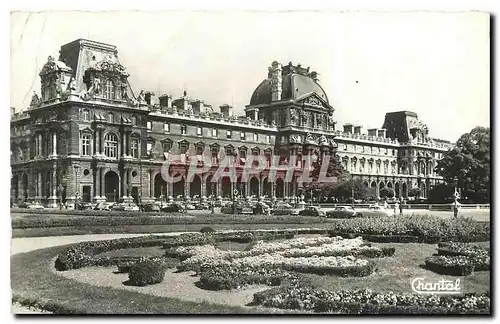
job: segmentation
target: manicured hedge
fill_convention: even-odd
[[[450,259],[464,257],[468,258],[470,264],[474,265],[474,271],[490,271],[490,250],[485,248],[469,244],[466,244],[458,242],[439,242],[437,250],[439,256],[446,257]]]
[[[80,215],[63,216],[43,215],[36,215],[21,217],[16,217],[12,219],[12,228],[16,229],[35,228],[58,227],[110,226],[145,225],[173,225],[198,224],[202,225],[209,224],[312,224],[316,223],[321,224],[326,224],[331,222],[331,220],[318,217],[294,216],[261,216],[247,215],[243,216],[239,215],[213,215],[209,214],[192,216],[188,215],[145,215],[141,213],[135,215],[129,214],[122,215],[108,214],[100,216],[90,215],[86,216]]]
[[[376,268],[376,264],[371,261],[365,265],[361,266],[339,267],[322,266],[300,265],[291,265],[282,267],[284,270],[293,271],[301,273],[309,273],[321,275],[330,275],[346,277],[346,276],[357,277],[363,277],[368,276],[374,272]]]
[[[146,261],[139,262],[132,265],[129,270],[129,277],[128,284],[135,286],[143,286],[150,285],[162,282],[164,278],[166,270],[166,266],[160,261],[156,260],[144,260]]]
[[[460,276],[466,276],[471,274],[474,270],[474,266],[469,260],[469,258],[462,256],[453,257],[441,256],[430,256],[425,261],[426,268],[434,272],[445,275]]]
[[[274,288],[254,294],[253,305],[286,309],[292,309],[305,310],[326,313],[349,314],[490,314],[490,299],[489,295],[468,294],[463,296],[437,296],[412,294],[376,293],[369,290],[335,291],[319,289],[300,284]]]
[[[297,276],[288,272],[278,269],[262,268],[223,266],[221,267],[206,269],[201,272],[200,281],[200,287],[209,290],[225,290],[236,289],[253,284],[262,284],[272,286],[276,286],[280,285],[285,281],[289,282],[290,281],[298,280]]]

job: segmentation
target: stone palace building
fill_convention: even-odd
[[[284,172],[278,171],[276,181],[268,181],[268,169],[244,181],[240,180],[241,169],[248,154],[264,156],[269,165],[272,155],[306,154],[310,152],[336,152],[345,168],[355,177],[362,179],[364,185],[377,191],[386,186],[394,188],[397,196],[407,196],[410,188],[419,187],[425,197],[428,189],[442,180],[432,169],[452,143],[430,137],[426,126],[413,111],[387,112],[382,128],[363,131],[361,126],[346,124],[337,129],[332,105],[317,78],[317,73],[299,65],[272,63],[264,80],[258,85],[245,109],[245,116],[235,116],[231,106],[223,105],[216,109],[200,100],[190,98],[186,92],[176,100],[167,95],[157,96],[148,90],[134,93],[128,81],[127,69],[120,63],[116,46],[83,39],[61,46],[58,60],[50,56],[39,74],[41,81],[40,95],[35,93],[27,110],[11,114],[11,199],[16,202],[28,199],[55,207],[60,200],[71,202],[76,194],[86,202],[116,201],[124,197],[132,197],[136,200],[150,201],[167,196],[232,196],[237,191],[239,195],[290,197],[298,195],[301,188],[297,181],[284,184]],[[189,160],[201,154],[212,156],[213,167],[202,174],[174,183],[166,183],[161,176],[162,163],[171,155],[181,156],[171,167],[171,173],[185,174]],[[222,155],[236,155],[236,181],[227,177],[214,182],[210,180]],[[297,161],[297,175],[301,167]]]

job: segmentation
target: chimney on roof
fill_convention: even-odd
[[[358,126],[354,126],[354,134],[356,134],[360,135],[361,133],[362,126],[356,125]]]
[[[282,99],[282,65],[276,61],[274,61],[268,69],[269,71],[268,75],[270,79],[271,99],[271,101],[278,101]]]
[[[227,104],[224,104],[220,106],[220,110],[221,114],[225,117],[229,117],[233,116],[233,111],[232,109],[233,107]]]
[[[344,131],[344,133],[351,134],[352,134],[353,130],[353,125],[351,124],[345,124],[343,125]]]
[[[377,137],[377,133],[378,129],[376,128],[371,128],[373,129],[368,129],[368,135],[370,136]]]
[[[386,138],[386,129],[379,129],[378,132],[378,137],[381,137]]]
[[[167,95],[163,95],[159,97],[160,110],[165,110],[172,107],[172,96]]]

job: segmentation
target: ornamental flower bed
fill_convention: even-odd
[[[458,242],[443,242],[438,244],[438,255],[442,256],[455,257],[463,256],[468,258],[470,263],[474,266],[474,271],[490,271],[490,253],[489,249],[484,248],[470,244],[466,244]]]
[[[375,293],[370,290],[332,291],[297,285],[274,288],[254,294],[253,304],[268,307],[287,309],[304,310],[325,313],[354,314],[471,314],[475,313],[490,314],[490,297],[486,295],[480,295],[468,294],[463,296],[427,295],[409,294],[396,294],[391,292]]]
[[[454,219],[444,219],[428,215],[413,215],[408,216],[374,217],[358,218],[336,221],[330,228],[329,234],[338,235],[361,235],[366,239],[370,240],[374,239],[378,242],[419,242],[436,243],[440,241],[447,240],[464,242],[487,241],[490,239],[490,224],[475,221],[472,219],[462,218]]]
[[[425,261],[426,268],[437,273],[446,275],[461,276],[466,276],[471,274],[474,270],[474,265],[467,256],[430,256]]]
[[[201,274],[200,279],[200,286],[205,289],[212,290],[224,290],[237,289],[247,285],[256,284],[261,284],[273,286],[281,285],[284,282],[293,282],[298,280],[297,276],[288,272],[279,269],[259,268],[243,266],[228,265],[204,270]]]
[[[325,244],[334,244],[344,239],[341,237],[315,237],[313,238],[301,237],[288,240],[284,242],[267,242],[259,241],[248,251],[248,255],[256,255],[275,252],[292,249],[298,249],[315,246],[319,246]]]
[[[217,258],[207,258],[202,262],[194,263],[187,260],[176,268],[180,271],[192,270],[199,273],[206,269],[228,266],[260,268],[275,269],[275,268],[292,271],[307,273],[325,274],[343,276],[366,276],[372,273],[375,268],[375,264],[366,260],[358,259],[352,256],[342,257],[319,257],[315,256],[311,257],[287,258],[280,254],[265,254],[261,255],[231,259]]]
[[[375,258],[384,257],[388,257],[393,256],[395,252],[395,248],[391,248],[383,247],[382,248],[374,247],[363,246],[346,249],[330,248],[329,245],[322,245],[322,246],[303,249],[293,249],[282,252],[283,256],[288,257],[301,257],[324,256],[349,256]]]
[[[77,269],[82,267],[95,265],[108,264],[105,258],[96,258],[95,255],[105,252],[119,249],[139,247],[148,247],[161,245],[165,238],[161,236],[149,236],[145,237],[139,237],[100,241],[86,242],[75,244],[66,250],[58,256],[55,262],[55,266],[56,270],[61,271],[72,269]]]

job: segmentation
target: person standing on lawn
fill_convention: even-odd
[[[395,201],[394,208],[394,215],[397,215],[397,210],[398,212],[399,205],[397,201]]]
[[[403,202],[404,204],[403,198],[401,198],[400,205],[399,204],[400,215],[403,215]]]
[[[455,218],[457,218],[458,217],[459,203],[457,199],[456,198],[453,204],[454,219]]]

